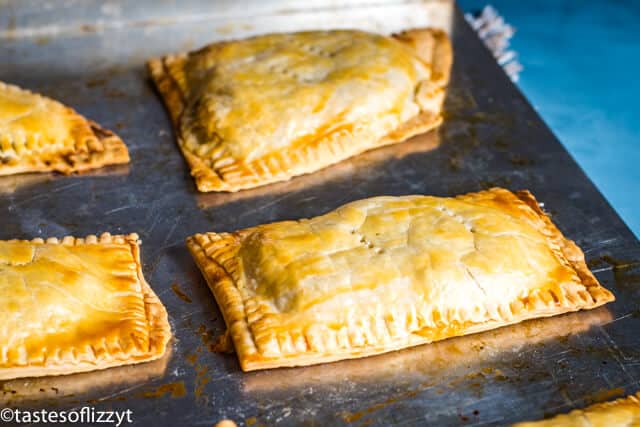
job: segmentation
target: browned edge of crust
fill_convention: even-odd
[[[549,234],[561,249],[562,252],[580,279],[582,283],[593,298],[597,306],[615,300],[615,296],[607,289],[603,287],[589,269],[586,263],[583,251],[571,240],[566,238],[549,217],[541,208],[535,196],[529,190],[521,190],[514,193],[517,197],[533,210],[545,224]]]
[[[180,127],[180,120],[185,107],[185,96],[178,85],[167,70],[167,64],[177,61],[185,61],[189,54],[179,54],[150,59],[147,63],[147,68],[151,78],[156,88],[159,93],[171,120],[177,144],[190,169],[191,175],[195,181],[196,187],[200,192],[219,191],[234,191],[233,187],[229,187],[228,182],[224,180],[218,175],[216,171],[211,169],[198,157],[184,148],[181,142]]]
[[[182,147],[179,126],[180,119],[185,107],[185,95],[167,70],[170,64],[186,60],[188,53],[149,59],[147,66],[150,76],[162,98],[171,119],[178,144],[191,170],[191,174],[195,179],[198,190],[202,192],[217,191],[233,192],[286,180],[305,173],[311,173],[357,154],[352,154],[319,164],[316,159],[317,168],[306,172],[283,176],[263,171],[264,167],[252,167],[239,174],[234,174],[232,178],[223,176],[220,171],[213,170],[195,155]],[[369,149],[375,148],[400,142],[418,134],[426,132],[437,127],[442,123],[441,106],[444,99],[445,89],[448,82],[453,55],[450,40],[444,31],[430,28],[410,30],[391,36],[415,49],[418,57],[431,66],[431,79],[429,83],[429,91],[437,94],[437,100],[434,104],[434,110],[424,110],[381,139],[377,144],[373,144]],[[231,41],[220,41],[203,48],[229,43]]]
[[[121,164],[130,162],[130,158],[127,146],[121,138],[111,130],[104,128],[93,120],[87,120],[95,136],[101,141],[109,155],[108,163],[103,164]]]
[[[90,149],[86,152],[73,153],[63,157],[67,158],[56,163],[52,163],[47,169],[47,165],[34,169],[26,169],[25,172],[36,171],[45,171],[49,170],[62,173],[68,175],[75,172],[80,173],[106,166],[130,163],[129,151],[127,147],[120,137],[111,131],[102,127],[96,122],[87,119],[87,122],[96,138],[99,140],[102,148],[98,149]],[[70,167],[67,162],[71,163]]]
[[[406,30],[396,34],[392,34],[393,38],[404,43],[413,48],[420,59],[431,68],[431,80],[438,85],[443,86],[449,82],[450,74],[453,61],[453,49],[452,44],[446,32],[437,28],[417,28]]]
[[[112,235],[108,233],[104,233],[98,237],[94,235],[90,235],[83,238],[76,238],[72,236],[66,236],[62,239],[54,238],[43,239],[37,238],[30,240],[8,240],[8,242],[27,242],[35,244],[60,244],[64,245],[103,244],[114,242],[122,244],[129,244],[133,258],[136,264],[136,270],[140,285],[149,329],[149,348],[146,353],[123,360],[115,358],[97,363],[86,361],[75,363],[71,368],[67,364],[57,365],[20,366],[12,368],[0,368],[0,381],[17,378],[62,375],[98,370],[155,360],[160,358],[165,354],[167,345],[172,335],[166,309],[143,276],[140,258],[140,241],[136,232],[125,235]]]
[[[177,136],[180,118],[184,109],[185,101],[180,89],[167,70],[165,63],[177,60],[185,61],[187,54],[180,54],[178,55],[170,55],[160,58],[153,58],[147,61],[147,68],[151,78],[163,101],[167,109],[175,131]]]
[[[186,238],[186,245],[214,297],[225,322],[227,329],[224,334],[230,337],[237,355],[242,371],[250,370],[244,363],[244,347],[236,344],[236,340],[242,340],[246,335],[251,336],[244,303],[234,280],[230,274],[213,254],[208,254],[205,249],[198,240],[199,234]],[[239,239],[236,240],[237,246],[239,245]],[[234,234],[224,234],[229,237]]]
[[[143,274],[140,253],[140,247],[141,243],[137,234],[133,233],[125,237],[126,241],[130,244],[136,264],[138,277],[142,290],[147,320],[149,327],[149,345],[148,356],[144,356],[138,361],[149,361],[157,359],[161,357],[165,354],[168,343],[172,336],[171,328],[169,323],[167,310],[157,295],[146,280]]]
[[[94,150],[90,149],[86,152],[74,152],[67,155],[61,155],[53,161],[40,158],[38,156],[30,157],[28,163],[19,163],[14,166],[0,166],[0,176],[34,172],[58,172],[67,175],[74,173],[79,173],[99,168],[105,166],[130,163],[130,158],[127,147],[123,141],[117,135],[110,131],[103,128],[93,121],[87,120],[90,127],[96,138],[100,141],[102,148],[98,150]]]
[[[187,238],[187,246],[203,275],[217,302],[234,343],[238,340],[243,344],[235,346],[242,371],[250,371],[271,368],[308,365],[379,354],[430,342],[426,340],[421,342],[407,343],[395,346],[360,348],[355,352],[347,350],[330,354],[309,352],[278,358],[271,358],[256,354],[257,350],[249,325],[244,302],[236,284],[237,262],[232,262],[243,238],[261,226],[256,226],[230,233],[213,233],[197,234]],[[580,296],[580,303],[573,303],[548,306],[542,296],[532,296],[533,307],[523,314],[515,314],[509,319],[491,320],[469,326],[458,335],[465,335],[485,331],[531,319],[552,316],[582,309],[591,309],[613,300],[614,296],[598,283],[586,266],[582,253],[573,242],[565,238],[539,207],[537,202],[531,193],[525,190],[515,193],[498,188],[463,195],[471,196],[488,192],[508,192],[513,199],[522,201],[524,210],[530,208],[544,221],[545,233],[560,246],[578,275],[590,296],[591,301]],[[198,239],[214,237],[220,245],[212,245],[205,250]],[[247,348],[256,350],[247,354]],[[551,301],[552,297],[547,297],[546,301]]]

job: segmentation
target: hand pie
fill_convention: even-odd
[[[640,393],[633,395],[610,402],[596,404],[581,410],[574,410],[567,414],[559,415],[549,419],[535,422],[529,422],[517,423],[511,427],[624,427],[638,426],[640,423]]]
[[[129,162],[129,154],[123,141],[113,133],[86,119],[71,109],[49,98],[0,82],[0,175],[6,175],[27,172],[58,171],[66,174],[98,168],[102,166]]]
[[[367,150],[400,141],[438,126],[442,122],[441,109],[452,60],[451,46],[446,34],[439,30],[417,29],[389,37],[360,31],[319,31],[264,35],[243,40],[214,43],[198,51],[150,60],[148,64],[151,75],[170,113],[181,149],[188,162],[199,191],[235,191],[289,179],[294,176],[312,172]]]
[[[513,193],[503,189],[495,189],[449,198],[423,196],[379,197],[352,202],[317,218],[261,225],[232,233],[206,233],[189,237],[187,244],[218,302],[243,370],[247,371],[275,367],[305,365],[377,354],[420,344],[495,328],[529,319],[596,307],[614,299],[613,295],[599,284],[587,267],[581,250],[560,232],[540,209],[534,197],[527,191]]]
[[[153,360],[163,356],[171,334],[165,308],[144,279],[141,271],[138,235],[116,236],[104,234],[99,238],[91,235],[85,239],[72,238],[25,241],[18,240],[0,241],[0,380],[22,377],[68,374]]]

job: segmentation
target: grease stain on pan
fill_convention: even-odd
[[[192,303],[192,299],[181,289],[179,284],[174,282],[171,286],[171,288],[174,293],[178,298],[187,303]]]
[[[160,398],[168,395],[169,397],[174,398],[183,398],[186,394],[186,388],[183,380],[175,382],[163,384],[153,389],[141,392],[137,394],[137,397],[150,398]]]
[[[194,394],[197,400],[205,405],[208,404],[209,396],[204,393],[206,385],[211,381],[211,377],[209,375],[209,369],[206,365],[198,364],[195,369],[196,375]]]
[[[196,363],[198,359],[198,355],[197,353],[193,353],[185,356],[185,359],[189,365],[194,366]]]
[[[403,400],[410,399],[415,397],[423,390],[420,389],[416,390],[412,390],[387,399],[385,401],[375,404],[364,409],[356,412],[345,412],[342,414],[342,418],[345,422],[349,423],[353,423],[359,421],[364,417],[386,408]]]
[[[585,397],[585,401],[589,404],[593,404],[611,400],[614,398],[621,396],[625,394],[625,389],[621,387],[610,389],[602,389],[592,394]]]

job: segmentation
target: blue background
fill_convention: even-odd
[[[572,0],[538,0],[534,1],[494,0],[489,3],[517,30],[511,41],[511,48],[517,51],[524,69],[517,84],[553,131],[637,236],[640,236],[640,144],[638,125],[640,117],[640,1]],[[458,4],[466,12],[480,10],[488,1],[459,0]]]

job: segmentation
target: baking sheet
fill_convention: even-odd
[[[131,409],[136,425],[211,425],[226,417],[246,426],[497,425],[538,418],[640,390],[640,245],[480,43],[450,1],[277,2],[253,10],[250,2],[161,1],[88,1],[42,2],[0,0],[0,79],[55,97],[121,135],[130,148],[132,164],[69,177],[52,174],[26,175],[0,178],[0,239],[138,232],[143,240],[142,255],[145,276],[167,307],[175,336],[168,356],[157,362],[71,376],[0,382],[0,407],[66,409],[93,406],[97,409]],[[314,216],[360,198],[379,195],[427,194],[448,196],[495,186],[531,190],[544,204],[561,230],[583,248],[591,267],[603,284],[614,292],[618,301],[596,310],[540,320],[375,357],[303,368],[242,373],[234,356],[210,352],[214,337],[224,331],[224,323],[210,292],[185,247],[184,238],[199,231],[228,231],[273,221]],[[350,27],[386,32],[432,24],[449,29],[455,45],[455,65],[446,105],[446,122],[438,131],[416,137],[410,141],[364,154],[323,171],[287,182],[234,194],[198,194],[175,144],[169,119],[143,67],[146,58],[201,46],[210,41],[278,30]]]

